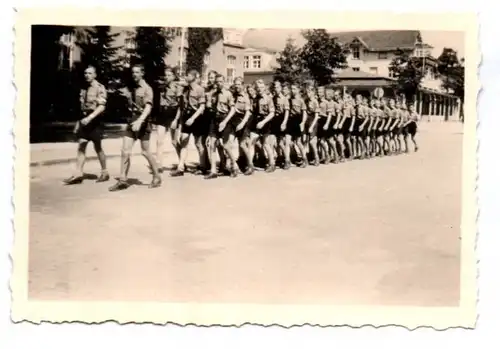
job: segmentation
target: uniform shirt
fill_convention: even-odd
[[[264,117],[271,113],[275,113],[275,109],[273,101],[271,96],[266,94],[262,95],[264,96],[257,96],[255,104],[255,114],[259,117]]]
[[[205,104],[206,102],[205,90],[198,84],[194,84],[186,87],[186,90],[184,94],[185,104],[185,108],[191,111],[197,111],[200,106]]]
[[[234,106],[234,101],[233,96],[229,90],[223,89],[224,90],[216,91],[213,95],[212,102],[213,107],[217,114],[222,114],[225,116],[229,113],[230,109]]]
[[[346,118],[347,119],[352,117],[353,115],[354,110],[351,105],[347,103],[343,103],[343,112]]]
[[[302,116],[303,112],[306,110],[306,106],[304,100],[300,97],[293,98],[292,96],[292,98],[290,101],[290,105],[291,115],[297,115]]]
[[[334,112],[337,117],[342,116],[343,106],[341,102],[339,101],[334,101]]]
[[[178,85],[175,81],[171,81],[173,82],[168,83],[161,97],[161,104],[163,107],[170,108],[175,108],[177,107],[179,103],[178,92]]]
[[[409,120],[416,122],[419,120],[419,114],[415,111],[411,112],[409,112]]]
[[[402,110],[402,112],[400,116],[402,120],[403,121],[405,122],[409,120],[409,118],[410,114],[408,110]]]
[[[236,92],[234,95],[234,103],[235,109],[237,113],[244,114],[248,111],[251,110],[252,105],[250,100],[246,93],[244,92],[238,93],[240,92]]]
[[[396,118],[398,117],[398,113],[396,108],[389,108],[391,107],[387,108],[387,113],[390,118]]]
[[[282,94],[281,94],[274,97],[274,101],[276,112],[277,114],[282,115],[286,112],[284,111],[290,110],[290,103],[288,98]]]
[[[319,116],[321,117],[325,117],[329,114],[333,112],[334,107],[334,103],[333,100],[321,99],[319,102]]]
[[[93,80],[91,84],[85,89],[81,89],[80,94],[80,103],[82,112],[87,115],[94,111],[97,107],[102,105],[105,106],[107,99],[107,92],[105,87],[96,80]]]
[[[354,107],[355,112],[355,116],[359,118],[365,118],[366,116],[366,112],[365,107],[361,104],[356,104]]]
[[[141,115],[147,105],[153,105],[153,91],[151,87],[147,84],[145,80],[141,80],[137,85],[132,88],[132,91],[130,91],[129,102],[133,117],[136,119]]]
[[[213,102],[214,98],[214,94],[216,93],[217,89],[215,86],[216,85],[210,85],[205,88],[206,108],[209,111],[213,111],[215,110],[215,106]]]
[[[314,99],[308,99],[306,103],[306,109],[308,114],[312,115],[319,112],[319,103],[316,99],[312,98]]]

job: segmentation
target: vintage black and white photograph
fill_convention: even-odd
[[[467,151],[474,155],[475,144],[465,145],[469,125],[475,127],[475,92],[467,93],[466,70],[477,58],[467,52],[466,27],[431,29],[423,19],[411,28],[389,25],[396,15],[388,15],[387,27],[298,27],[268,28],[246,19],[246,28],[189,24],[185,26],[134,26],[132,22],[106,25],[30,24],[27,63],[28,89],[26,130],[29,178],[24,178],[29,201],[26,240],[26,301],[41,302],[111,302],[263,306],[387,307],[389,313],[398,307],[430,311],[420,321],[433,322],[433,309],[460,309],[475,291],[465,283],[475,278],[474,260],[469,259],[474,274],[464,276],[464,251],[473,251],[474,230],[465,239],[464,196],[466,164],[475,171],[475,159],[464,160]],[[466,213],[474,223],[475,212]],[[474,324],[474,311],[467,323]],[[164,314],[165,321],[177,321]],[[51,319],[49,312],[40,318]],[[99,319],[114,319],[112,314]]]

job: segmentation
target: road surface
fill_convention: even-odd
[[[146,185],[136,185],[123,192],[111,193],[106,189],[112,182],[99,184],[89,180],[78,186],[62,186],[60,181],[71,173],[72,164],[32,168],[30,181],[31,201],[29,257],[29,298],[41,300],[59,300],[272,303],[360,305],[457,306],[459,299],[460,237],[461,123],[437,124],[418,134],[421,151],[406,155],[285,171],[268,174],[260,172],[251,177],[225,178],[209,181],[193,175],[177,178],[166,177],[160,189],[147,189],[150,180],[145,161],[141,157],[133,158],[131,176]],[[108,165],[112,174],[118,174],[118,160],[113,158]],[[87,164],[86,172],[98,174],[98,163]]]

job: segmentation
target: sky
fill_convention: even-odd
[[[465,49],[465,32],[455,31],[426,31],[422,30],[421,33],[423,41],[428,44],[434,47],[431,54],[435,57],[439,56],[445,47],[451,48],[457,51],[459,58],[464,57]],[[279,29],[280,35],[270,35],[264,31],[262,33],[262,46],[272,48],[274,49],[280,46],[283,48],[285,44],[286,38],[290,35],[294,38],[300,35],[300,29]],[[337,32],[341,32],[341,30],[334,30]]]
[[[421,31],[423,41],[434,47],[432,54],[434,57],[438,57],[441,53],[444,47],[448,47],[453,49],[457,51],[459,58],[463,58],[465,51],[465,32],[453,31]]]

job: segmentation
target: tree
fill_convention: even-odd
[[[442,81],[442,88],[451,93],[462,101],[460,111],[460,115],[463,116],[464,85],[465,74],[464,59],[458,59],[456,51],[450,48],[444,48],[441,54],[438,58],[438,65],[437,69]]]
[[[323,29],[307,30],[302,32],[303,37],[306,39],[306,43],[303,47],[300,53],[300,57],[305,67],[310,75],[318,84],[323,85],[329,84],[335,82],[335,72],[339,69],[343,69],[347,67],[346,57],[347,49],[339,43],[336,38]]]
[[[437,70],[442,79],[442,87],[448,92],[452,93],[459,98],[463,98],[464,92],[464,59],[459,60],[457,56],[457,52],[450,48],[444,48],[442,53],[438,58],[438,65]]]
[[[189,70],[193,69],[201,73],[204,71],[205,65],[205,57],[211,45],[219,40],[223,39],[223,28],[204,28],[194,27],[192,28],[188,28],[187,33],[188,48],[186,58],[186,69]]]
[[[403,94],[407,101],[413,101],[415,98],[420,86],[420,84],[424,76],[423,67],[423,58],[419,57],[413,57],[406,51],[398,50],[389,67],[389,71],[392,72],[394,79],[395,77],[394,87],[397,92]]]
[[[91,65],[96,67],[98,78],[101,82],[107,85],[116,78],[116,73],[119,69],[117,65],[119,59],[115,56],[120,46],[114,46],[115,38],[121,33],[111,33],[111,26],[95,26],[89,28],[79,29],[75,31],[77,39],[77,44],[82,50],[82,62],[84,66]]]
[[[290,37],[289,37],[283,50],[278,54],[277,58],[277,62],[279,66],[275,71],[274,76],[274,80],[276,81],[292,83],[297,83],[303,81],[307,74],[304,64],[300,56],[301,50],[295,44],[294,40]]]
[[[171,28],[159,27],[137,27],[133,39],[134,44],[133,49],[129,49],[128,52],[130,55],[130,65],[141,64],[144,68],[144,78],[153,90],[154,97],[153,102],[153,109],[152,111],[153,117],[158,113],[160,106],[160,100],[159,96],[161,87],[164,81],[166,64],[165,63],[165,57],[170,53],[171,49],[170,43],[175,35],[175,31]],[[129,73],[123,79],[130,78]]]
[[[171,31],[167,28],[163,27],[137,27],[135,33],[135,48],[131,56],[131,64],[142,64],[145,71],[145,79],[153,88],[163,81],[165,72],[165,57],[170,53],[171,49],[170,42],[173,38]]]

